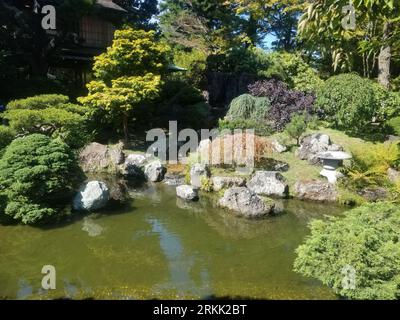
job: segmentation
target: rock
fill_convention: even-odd
[[[85,147],[79,154],[79,161],[82,168],[84,172],[101,172],[118,171],[118,165],[124,162],[124,154],[122,151],[122,145],[119,144],[115,146],[108,146],[93,142]]]
[[[144,168],[147,160],[145,156],[141,154],[130,154],[126,159],[124,165],[124,174],[129,176],[134,177],[144,178]]]
[[[388,135],[387,137],[387,141],[386,139],[385,143],[389,143],[398,142],[400,141],[400,137],[395,135]]]
[[[319,157],[318,159],[317,154],[327,151],[342,151],[343,149],[342,147],[336,144],[332,144],[329,136],[325,134],[321,133],[314,133],[316,134],[309,135],[303,138],[300,148],[297,151],[297,156],[302,160],[306,160],[312,164],[316,164],[320,162]]]
[[[111,146],[110,146],[108,151],[111,162],[112,163],[115,165],[119,165],[123,163],[124,163],[125,158],[125,154],[123,152],[124,144],[121,142],[115,145]]]
[[[254,176],[250,180],[247,184],[248,188],[257,194],[271,196],[286,197],[288,193],[288,186],[284,178],[279,172],[275,171],[256,171]]]
[[[261,158],[260,160],[256,162],[256,167],[260,169],[262,169],[262,171],[274,171],[285,172],[289,170],[289,164],[281,161],[276,160],[272,158]]]
[[[181,185],[176,188],[176,193],[179,198],[190,201],[198,200],[198,193],[197,189],[193,188],[192,186],[186,185]]]
[[[202,178],[207,178],[210,176],[210,172],[208,166],[205,164],[196,163],[191,167],[190,174],[190,184],[196,188],[200,188],[201,186],[201,182]]]
[[[152,182],[159,182],[163,180],[166,170],[166,169],[159,160],[154,160],[145,166],[145,168],[144,172],[147,179]]]
[[[173,173],[167,172],[164,177],[164,183],[171,186],[177,186],[185,184],[185,175],[178,173]]]
[[[264,216],[273,213],[274,204],[270,203],[266,203],[263,199],[249,189],[245,187],[234,187],[226,190],[224,195],[218,202],[219,206],[226,208],[246,217],[251,218],[255,218]]]
[[[213,185],[213,190],[215,191],[219,191],[225,188],[245,186],[246,181],[244,178],[238,177],[231,177],[215,176],[211,178],[211,181]]]
[[[324,181],[316,180],[310,181],[299,181],[295,183],[294,189],[294,193],[296,197],[302,200],[320,201],[329,202],[333,202],[337,200],[338,196],[338,192],[334,185]]]
[[[273,151],[277,153],[282,153],[287,151],[288,149],[285,145],[281,144],[278,140],[274,139],[276,140],[273,140],[271,144],[272,144]]]
[[[381,200],[386,200],[388,197],[388,193],[386,189],[382,187],[378,187],[374,188],[365,188],[357,193],[369,202],[375,202]]]
[[[396,183],[400,182],[400,172],[392,168],[389,168],[387,172],[388,178],[392,183]]]
[[[109,190],[107,186],[104,182],[96,181],[91,181],[84,184],[79,190],[73,201],[73,206],[74,210],[83,211],[90,211],[97,210],[102,208],[106,205],[110,198],[110,194]]]

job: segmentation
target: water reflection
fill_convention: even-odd
[[[192,254],[190,255],[186,254],[178,235],[172,233],[167,230],[166,226],[156,219],[149,219],[148,221],[152,226],[152,231],[158,234],[161,248],[168,261],[170,276],[169,282],[158,285],[156,289],[173,289],[177,291],[178,295],[185,297],[188,293],[194,295],[203,296],[210,293],[208,288],[209,277],[208,272],[204,267],[200,271],[201,284],[197,284],[193,281],[190,273],[196,262],[196,257]]]

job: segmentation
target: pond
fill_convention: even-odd
[[[311,218],[319,218],[328,213],[327,205],[289,200],[282,201],[281,205],[285,210],[280,215],[261,220],[248,220],[236,217],[216,207],[205,197],[198,203],[190,204],[176,199],[175,188],[160,184],[148,186],[142,189],[131,190],[133,198],[128,206],[93,215],[77,216],[61,225],[44,228],[24,226],[0,226],[0,297],[11,299],[45,298],[49,297],[150,299],[155,298],[199,298],[218,297],[277,299],[335,299],[333,292],[317,281],[305,278],[293,272],[294,251],[309,232],[307,225]],[[56,268],[57,289],[47,293],[41,287],[43,265],[52,265]],[[329,214],[340,214],[345,209],[329,205]]]

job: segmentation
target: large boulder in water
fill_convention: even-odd
[[[219,206],[226,208],[233,211],[238,214],[250,218],[255,218],[264,216],[270,214],[274,212],[274,203],[268,203],[263,199],[249,189],[245,187],[234,187],[226,190],[223,197],[218,202]]]
[[[109,190],[107,186],[104,182],[96,181],[90,181],[81,186],[78,192],[73,201],[73,209],[80,211],[92,211],[100,209],[106,206],[110,198],[110,194]]]
[[[244,186],[246,183],[246,179],[245,179],[241,177],[231,177],[219,176],[215,176],[211,178],[214,192],[215,191],[219,191],[225,188],[236,187]]]
[[[288,193],[288,185],[285,180],[281,173],[274,171],[256,171],[253,177],[248,181],[247,186],[248,188],[257,194],[261,195],[270,196],[282,197],[286,197]]]

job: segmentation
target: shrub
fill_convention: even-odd
[[[387,90],[379,84],[371,81],[372,86],[374,91],[374,96],[376,103],[376,110],[374,116],[376,117],[376,121],[383,123],[389,119],[400,115],[400,94],[396,92],[389,91]]]
[[[0,190],[7,198],[6,214],[25,224],[31,224],[44,221],[57,215],[70,200],[72,193],[81,181],[83,177],[74,155],[69,147],[64,143],[39,134],[33,134],[13,141],[7,148],[0,162]]]
[[[272,128],[279,131],[283,130],[290,121],[293,113],[306,112],[307,114],[311,114],[313,109],[313,105],[315,98],[312,94],[306,94],[300,91],[289,90],[287,85],[281,81],[273,80],[269,80],[267,81],[259,81],[249,86],[249,91],[251,95],[258,97],[265,97],[269,99],[271,106],[267,114],[267,118]]]
[[[291,138],[296,140],[296,144],[300,146],[300,139],[307,129],[307,120],[305,115],[301,114],[295,114],[287,125],[285,129],[285,131]]]
[[[207,66],[206,62],[207,58],[207,54],[200,50],[196,49],[193,49],[189,51],[183,50],[175,51],[174,56],[174,62],[177,66],[185,68],[187,70],[182,76],[188,80],[192,84],[197,88],[201,87],[205,84],[206,80],[205,70]]]
[[[386,203],[378,203],[365,205],[347,212],[343,218],[333,217],[327,221],[315,220],[311,221],[311,235],[307,237],[305,243],[296,250],[297,256],[294,265],[294,270],[306,276],[316,278],[332,288],[338,295],[353,299],[400,299],[400,244],[399,240],[400,220],[400,207],[394,204]],[[343,285],[346,280],[344,269],[347,265],[355,269],[355,288],[347,288]]]
[[[302,58],[300,54],[296,53],[280,52],[274,52],[268,55],[271,64],[265,74],[269,78],[276,78],[288,84],[290,88],[306,92],[314,93],[322,86],[323,82],[319,77],[317,72],[310,67]]]
[[[55,94],[44,94],[42,95],[38,95],[30,97],[23,99],[15,100],[8,103],[8,108],[13,110],[17,109],[32,110],[41,110],[52,107],[57,108],[55,107],[60,107],[70,102],[67,96]]]
[[[89,109],[75,104],[69,103],[69,98],[61,95],[40,95],[36,96],[12,101],[8,106],[5,117],[9,122],[10,127],[17,132],[25,135],[37,133],[48,135],[54,138],[58,137],[73,148],[77,148],[81,147],[91,140],[92,136],[90,132],[89,124],[90,114]]]
[[[4,148],[9,144],[11,143],[15,136],[15,132],[9,127],[0,125],[0,153],[3,148]]]
[[[360,189],[367,186],[387,184],[388,181],[387,176],[387,171],[390,167],[394,167],[398,162],[400,158],[400,145],[394,142],[392,143],[377,144],[367,148],[363,147],[355,148],[351,150],[353,157],[351,166],[343,171],[347,176],[349,180],[348,183],[358,189]]]
[[[233,99],[229,106],[225,119],[230,120],[237,120],[241,119],[246,120],[251,119],[260,121],[264,120],[268,112],[270,105],[269,100],[264,97],[254,97],[248,94],[244,94],[234,99]]]
[[[393,133],[399,136],[400,136],[400,117],[395,117],[391,119],[387,122],[387,124],[390,128]]]
[[[343,74],[329,78],[318,92],[316,102],[316,108],[324,111],[327,120],[336,128],[357,132],[364,130],[367,124],[371,123],[372,119],[377,108],[377,104],[374,95],[374,90],[372,84],[368,79],[364,79],[354,74]]]
[[[259,136],[268,136],[272,134],[273,132],[272,128],[267,125],[266,122],[257,120],[250,119],[248,120],[240,119],[232,120],[220,119],[218,125],[219,125],[219,129],[220,131],[224,130],[228,130],[232,132],[236,129],[245,130],[247,129],[254,130],[254,133]]]

